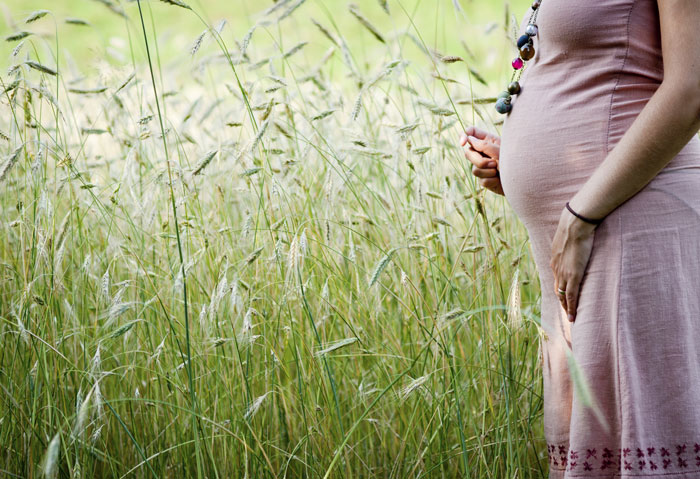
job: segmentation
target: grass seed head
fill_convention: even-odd
[[[25,19],[25,23],[31,23],[40,19],[50,13],[50,11],[46,10],[39,10],[32,13]]]
[[[23,39],[12,51],[11,55],[12,57],[16,57],[19,53],[24,45],[25,41]]]
[[[326,347],[316,352],[313,356],[321,357],[339,349],[346,347],[357,342],[359,338],[355,337],[338,340],[326,345]]]
[[[355,4],[350,4],[349,9],[350,13],[380,42],[386,44],[386,40],[376,27],[360,12],[359,7]]]
[[[110,280],[109,269],[108,267],[102,277],[100,285],[101,287],[101,292],[104,298],[111,301],[110,286]]]
[[[195,40],[190,50],[190,54],[193,56],[197,53],[201,46],[204,38],[208,30],[204,30]]]
[[[320,32],[334,44],[337,46],[340,46],[337,39],[335,37],[328,29],[315,19],[311,18],[311,22],[320,30]]]
[[[464,62],[464,58],[457,56],[451,56],[447,55],[445,56],[441,56],[440,59],[441,62],[449,64],[459,62]]]
[[[17,162],[19,158],[20,154],[24,147],[24,145],[21,145],[12,152],[9,156],[0,170],[0,183],[2,183],[5,179],[11,170]]]
[[[21,31],[9,35],[4,39],[8,42],[13,42],[22,40],[27,37],[31,35],[31,33],[26,31]]]
[[[354,104],[354,106],[351,115],[352,120],[354,121],[358,118],[362,104],[362,99],[363,91],[361,91],[358,95]]]
[[[283,58],[286,59],[292,56],[303,49],[307,44],[308,46],[308,42],[304,41],[302,41],[283,54]]]
[[[27,65],[31,68],[36,70],[50,75],[55,76],[58,74],[56,70],[47,66],[31,60],[29,60],[25,61],[26,66]]]
[[[508,298],[508,324],[513,329],[520,327],[522,323],[521,302],[520,294],[519,271],[520,270],[516,269],[511,285]]]
[[[126,19],[128,19],[128,17],[124,11],[117,5],[111,0],[95,0],[102,4],[106,7],[113,13],[118,15]]]
[[[257,397],[251,404],[246,411],[244,415],[244,420],[250,420],[256,413],[260,408],[262,404],[266,398],[270,393],[269,391],[261,396]]]
[[[396,252],[396,247],[388,251],[377,264],[374,269],[372,274],[369,279],[368,286],[371,287],[377,282],[381,274],[387,266],[391,261],[395,252]]]
[[[210,164],[218,152],[218,150],[212,150],[203,157],[195,168],[192,174],[194,176],[201,174],[204,169]]]
[[[289,4],[291,0],[278,0],[273,5],[263,12],[263,16],[267,16],[271,14],[280,9],[286,5]]]
[[[402,400],[406,400],[413,392],[421,388],[424,383],[429,379],[430,375],[425,375],[414,379],[402,390],[401,395]]]
[[[285,19],[292,15],[292,13],[302,5],[307,0],[298,0],[295,2],[285,11],[278,17],[277,22],[280,22]]]
[[[50,479],[54,479],[58,477],[58,468],[60,449],[60,433],[56,433],[50,442],[46,451],[43,462],[42,471],[44,477]]]
[[[185,3],[180,0],[161,0],[161,2],[174,6],[176,6],[187,9],[191,10],[191,7],[187,4]]]
[[[66,18],[64,23],[68,24],[80,26],[89,26],[89,24],[87,21],[77,18]]]
[[[72,430],[72,437],[77,438],[81,436],[85,428],[86,421],[88,416],[89,408],[91,399],[93,394],[94,388],[91,388],[87,395],[84,399],[80,399],[80,394],[78,395],[77,408],[76,418]]]

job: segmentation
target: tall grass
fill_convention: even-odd
[[[81,65],[59,49],[61,33],[85,26],[43,10],[30,14],[10,39],[16,46],[2,78],[0,236],[0,473],[9,477],[383,477],[541,478],[545,472],[539,342],[539,287],[525,232],[501,199],[478,187],[456,142],[463,126],[476,121],[497,133],[491,104],[498,89],[480,76],[480,58],[469,51],[438,51],[401,2],[376,2],[383,17],[369,16],[363,3],[327,11],[319,1],[281,0],[261,11],[245,33],[208,20],[194,5],[168,0],[180,20],[202,31],[174,63],[160,57],[157,5],[104,2],[123,25],[129,55],[122,64]],[[353,48],[336,21],[340,15],[360,23],[366,47]],[[443,1],[440,13],[461,28],[477,29],[451,1]],[[286,36],[290,22],[303,26],[306,40],[291,44]],[[43,25],[54,35],[31,34]]]

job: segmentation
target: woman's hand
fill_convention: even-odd
[[[561,214],[559,223],[552,242],[550,266],[554,274],[554,285],[555,293],[563,307],[568,314],[568,320],[574,323],[577,309],[580,287],[584,272],[590,258],[596,225],[583,221],[564,208]],[[566,295],[560,294],[559,289],[566,290]]]
[[[465,156],[473,165],[472,174],[479,178],[479,184],[497,194],[504,195],[500,179],[498,168],[500,149],[500,138],[474,126],[469,126],[460,138],[460,145],[464,148]]]

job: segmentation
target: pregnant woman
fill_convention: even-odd
[[[682,479],[700,478],[700,140],[696,137],[700,126],[700,0],[543,0],[534,2],[520,26],[520,61],[513,62],[520,79],[496,106],[506,115],[501,138],[470,126],[460,141],[481,185],[504,196],[528,231],[542,288],[542,325],[547,335],[543,345],[544,424],[551,478],[603,478],[632,477]],[[586,406],[569,372],[567,349],[584,375],[596,408]]]

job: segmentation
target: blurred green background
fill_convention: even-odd
[[[513,37],[512,22],[521,20],[530,5],[527,0],[391,0],[388,4],[390,15],[383,11],[380,0],[307,0],[293,15],[277,25],[258,25],[255,44],[274,42],[276,38],[283,38],[286,44],[278,47],[284,49],[303,41],[310,42],[301,54],[311,57],[321,55],[330,45],[319,33],[310,19],[315,19],[346,39],[351,51],[369,53],[380,44],[347,10],[353,3],[381,31],[419,32],[425,43],[445,54],[464,56],[489,80],[499,81],[510,73],[509,59],[515,50],[507,41]],[[111,0],[13,0],[0,3],[3,28],[2,37],[25,30],[44,37],[52,46],[57,32],[60,46],[59,52],[78,66],[96,68],[102,59],[116,65],[130,61],[132,48],[137,59],[142,59],[144,53],[140,36],[137,1]],[[152,20],[158,35],[159,54],[163,63],[181,61],[205,26],[193,14],[159,1],[142,1],[147,21]],[[227,23],[222,35],[232,48],[234,39],[240,41],[251,27],[262,17],[261,13],[275,3],[271,0],[193,0],[186,2],[212,26],[224,18]],[[51,10],[55,23],[43,21],[26,25],[23,20],[32,13],[42,9]],[[17,42],[1,42],[0,53],[7,59]],[[409,58],[419,52],[412,42],[406,42],[402,57]],[[66,24],[65,19],[84,20],[88,25]],[[384,49],[377,63],[389,60]],[[129,19],[121,17],[115,10],[123,10]],[[511,31],[504,31],[506,24],[511,24]]]

